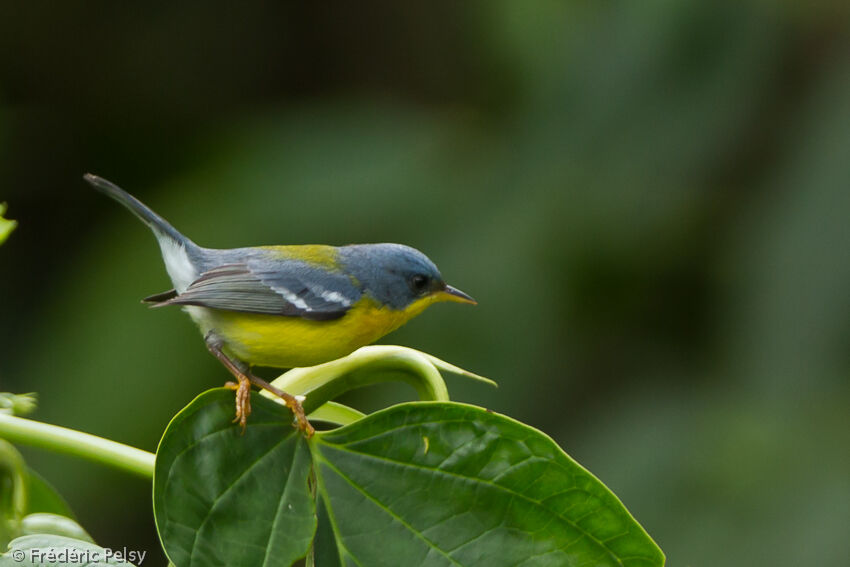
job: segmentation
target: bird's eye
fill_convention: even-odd
[[[412,276],[410,280],[410,285],[412,290],[417,293],[421,293],[425,291],[428,287],[429,282],[429,278],[422,274],[417,274]]]

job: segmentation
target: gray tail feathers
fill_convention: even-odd
[[[110,197],[124,206],[133,213],[154,232],[158,240],[164,237],[169,239],[178,244],[182,244],[188,249],[198,249],[196,245],[178,231],[174,227],[136,198],[109,181],[93,174],[87,173],[82,177],[96,189]]]

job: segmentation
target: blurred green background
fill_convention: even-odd
[[[222,384],[229,376],[206,352],[194,326],[179,310],[147,310],[137,300],[170,287],[153,239],[138,221],[84,184],[80,175],[91,170],[132,191],[202,246],[223,247],[268,243],[402,242],[419,248],[436,261],[449,281],[479,299],[479,307],[440,305],[383,341],[424,350],[500,382],[498,391],[453,379],[448,386],[456,399],[481,404],[541,428],[612,488],[667,553],[669,566],[850,565],[850,232],[850,9],[840,2],[500,2],[274,4],[270,3],[0,3],[0,197],[20,226],[0,251],[0,389],[40,392],[38,418],[154,450],[168,419],[203,389]],[[29,449],[27,460],[66,495],[85,526],[103,546],[149,549],[151,566],[161,562],[152,519],[149,484],[94,465]],[[410,396],[408,390],[390,387],[365,390],[348,401],[370,410]]]

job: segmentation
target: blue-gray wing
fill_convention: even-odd
[[[329,320],[342,317],[361,296],[361,292],[345,274],[330,272],[299,261],[288,261],[279,263],[252,262],[219,266],[203,273],[181,293],[155,305],[195,305],[230,311],[297,317],[314,320]]]

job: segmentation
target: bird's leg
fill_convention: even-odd
[[[247,374],[247,368],[225,355],[221,349],[221,341],[212,333],[208,333],[205,338],[205,342],[209,351],[229,370],[238,381],[238,383],[230,382],[225,383],[225,387],[235,390],[236,415],[233,422],[238,422],[241,426],[243,435],[246,427],[247,417],[251,414],[250,395],[250,381]]]
[[[208,349],[237,379],[238,383],[229,382],[224,386],[236,390],[236,415],[234,422],[239,422],[244,433],[248,416],[251,412],[250,397],[250,387],[251,383],[271,392],[283,400],[285,405],[292,411],[298,423],[298,427],[308,438],[313,435],[314,429],[307,419],[300,401],[295,397],[273,386],[260,378],[253,375],[247,367],[229,357],[222,351],[220,339],[211,332],[206,335],[205,339]]]

